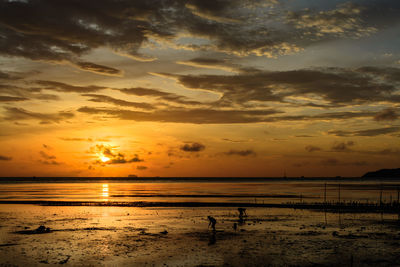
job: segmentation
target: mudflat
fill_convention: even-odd
[[[240,221],[237,208],[227,207],[151,207],[147,207],[51,206],[2,204],[0,208],[0,266],[9,266],[144,266],[276,266],[287,265],[296,266],[331,265],[366,266],[394,266],[400,262],[400,222],[397,214],[362,213],[358,214],[348,213],[342,214],[284,208],[247,208],[247,216]],[[207,215],[217,219],[216,232],[208,227]],[[44,225],[43,232],[37,229]]]

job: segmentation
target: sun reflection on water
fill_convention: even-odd
[[[109,193],[109,185],[107,184],[102,184],[102,190],[101,195],[103,198],[102,200],[104,201],[108,201]]]

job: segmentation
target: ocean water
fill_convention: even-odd
[[[385,202],[397,201],[399,196],[400,181],[367,181],[351,180],[347,181],[343,179],[339,181],[329,180],[301,181],[291,180],[287,181],[281,180],[268,181],[268,179],[252,181],[241,179],[217,181],[189,179],[185,180],[170,180],[166,181],[160,180],[141,181],[121,180],[102,180],[97,180],[76,180],[48,181],[35,182],[27,180],[21,181],[0,181],[0,202],[21,201],[27,202],[31,201],[86,202],[201,202],[228,203],[261,203],[320,202],[325,200],[329,202],[342,201],[377,202],[381,200]]]

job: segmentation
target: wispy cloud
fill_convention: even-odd
[[[369,26],[368,27],[361,17],[364,7],[348,2],[343,4],[338,5],[336,9],[325,11],[318,11],[310,9],[306,9],[301,11],[290,11],[287,15],[287,21],[292,24],[298,29],[305,30],[303,34],[321,38],[325,36],[350,37],[360,37],[377,32],[376,28]]]
[[[250,156],[256,156],[257,154],[254,150],[250,149],[242,150],[237,150],[233,149],[223,153],[228,156],[235,156],[233,155],[245,157]]]
[[[355,145],[354,141],[349,141],[345,142],[335,142],[332,147],[332,150],[336,152],[350,152],[351,150],[350,146],[351,147]]]
[[[2,119],[15,121],[22,120],[32,120],[30,119],[42,121],[40,122],[43,123],[57,123],[70,119],[74,117],[74,113],[66,111],[61,111],[57,113],[44,113],[32,112],[21,108],[9,107],[5,107],[5,117]]]
[[[123,72],[119,70],[114,68],[89,62],[78,62],[74,64],[79,68],[83,70],[93,72],[99,74],[107,75],[112,76],[122,76]]]
[[[307,145],[305,148],[306,151],[309,152],[321,151],[322,149],[320,147],[312,145]]]
[[[108,88],[106,87],[92,85],[86,86],[77,86],[64,83],[60,82],[43,80],[40,80],[35,83],[42,87],[40,88],[43,89],[50,90],[67,93],[69,92],[82,93],[86,93],[97,92],[101,90]]]
[[[225,123],[247,123],[267,121],[265,117],[279,112],[271,109],[267,110],[227,110],[205,109],[186,109],[180,108],[164,110],[157,110],[153,112],[146,112],[127,110],[102,108],[82,107],[77,110],[83,113],[98,115],[103,114],[124,120],[143,121],[173,122],[180,123],[208,124]]]
[[[199,152],[205,149],[206,148],[205,145],[201,144],[202,143],[192,142],[194,143],[189,143],[185,144],[180,147],[181,150],[187,152]]]
[[[379,121],[393,121],[398,119],[399,117],[396,110],[392,108],[387,108],[378,113],[374,116],[374,120]]]
[[[370,137],[382,135],[399,132],[400,131],[400,127],[398,126],[394,126],[392,127],[378,128],[372,129],[360,130],[352,131],[336,130],[332,130],[327,132],[328,134],[333,135],[344,137],[349,136],[361,136]]]
[[[25,101],[29,99],[22,97],[6,96],[0,96],[0,102],[10,102]]]
[[[12,157],[1,155],[0,156],[0,161],[11,161],[12,159]]]
[[[56,156],[49,154],[48,153],[44,151],[40,151],[39,153],[41,157],[42,158],[38,161],[41,163],[47,165],[60,165],[61,163],[57,161],[56,160]]]
[[[129,107],[143,109],[147,110],[151,110],[155,108],[152,104],[141,102],[135,102],[118,99],[104,95],[92,94],[83,94],[83,96],[90,97],[89,101],[100,103],[108,103],[113,104],[119,106]]]

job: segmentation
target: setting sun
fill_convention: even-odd
[[[101,158],[100,159],[102,162],[106,162],[110,160],[111,159],[103,155],[99,157]]]

